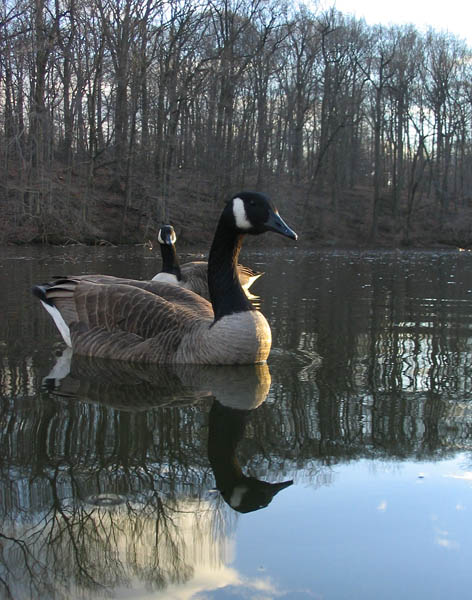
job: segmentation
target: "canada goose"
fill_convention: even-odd
[[[87,275],[58,278],[47,284],[35,286],[32,291],[41,301],[53,318],[66,343],[78,354],[121,360],[152,363],[245,364],[265,362],[271,348],[271,330],[264,316],[255,309],[242,290],[237,274],[238,258],[245,233],[254,235],[274,231],[295,240],[298,236],[284,222],[265,195],[257,192],[242,192],[233,197],[225,206],[218,222],[208,260],[208,278],[211,303],[193,292],[171,284],[123,279],[100,275]]]
[[[160,246],[162,259],[162,269],[151,280],[172,283],[193,291],[209,300],[208,277],[208,265],[207,261],[192,261],[180,265],[175,248],[176,236],[174,228],[170,225],[164,225],[159,229],[158,240]],[[240,283],[248,298],[252,299],[257,298],[248,291],[252,284],[263,274],[254,271],[248,267],[238,264],[237,267]]]

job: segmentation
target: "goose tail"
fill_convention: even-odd
[[[253,285],[256,280],[264,274],[263,272],[257,272],[259,273],[254,273],[249,276],[249,280],[246,286],[247,289],[251,287]]]

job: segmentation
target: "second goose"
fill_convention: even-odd
[[[164,225],[159,229],[158,240],[161,249],[162,265],[161,271],[152,278],[153,281],[172,283],[193,291],[209,300],[208,277],[208,263],[205,261],[192,261],[180,265],[175,246],[176,236],[174,228],[170,225]],[[254,271],[248,267],[238,264],[237,269],[239,280],[244,291],[250,299],[257,298],[248,291],[252,284],[263,274]]]

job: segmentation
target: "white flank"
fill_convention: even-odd
[[[233,199],[233,212],[236,224],[237,227],[241,230],[247,230],[251,229],[251,224],[247,218],[246,212],[243,200],[238,197]]]
[[[161,272],[157,274],[152,278],[152,281],[156,281],[164,283],[169,283],[175,285],[179,285],[178,279],[177,278],[175,274],[172,274]]]
[[[56,326],[61,334],[66,344],[70,347],[72,346],[69,327],[65,322],[61,314],[57,308],[48,304],[41,300],[42,304],[47,311],[52,317]]]

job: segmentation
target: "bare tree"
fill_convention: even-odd
[[[323,207],[334,224],[357,210],[358,228],[376,241],[380,225],[393,224],[393,230],[400,233],[408,216],[410,231],[423,198],[441,209],[434,223],[439,227],[457,210],[468,210],[472,195],[471,50],[453,36],[431,32],[423,35],[413,27],[371,27],[332,8],[326,10],[291,7],[269,0],[213,0],[204,4],[194,0],[3,0],[0,10],[0,125],[2,170],[22,172],[15,185],[7,176],[1,193],[10,200],[9,222],[30,228],[28,239],[46,239],[52,230],[62,237],[72,228],[90,227],[99,185],[105,185],[120,207],[123,240],[130,233],[130,215],[171,217],[173,198],[218,198],[238,186],[286,186],[297,191],[308,229],[313,227],[314,207]],[[356,190],[363,206],[350,205]],[[54,177],[69,190],[58,193]]]

